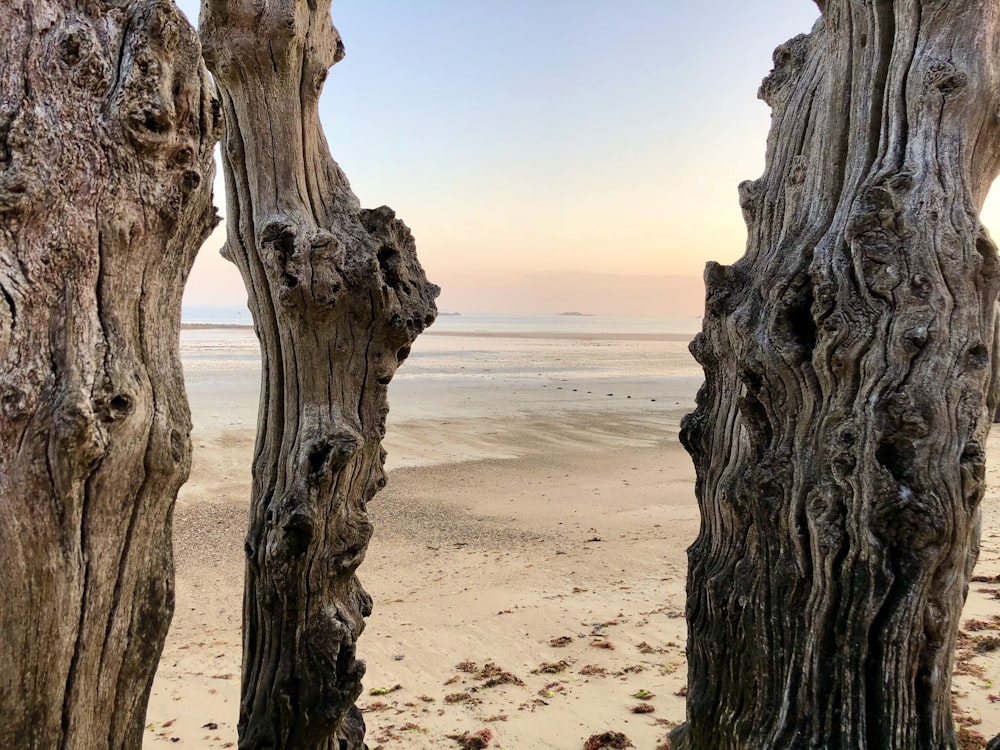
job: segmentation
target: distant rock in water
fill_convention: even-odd
[[[576,311],[571,311],[567,312],[563,312],[558,315],[565,316],[589,317],[593,317],[593,315]]]
[[[439,312],[437,313],[438,317],[445,316],[461,316],[461,312]]]

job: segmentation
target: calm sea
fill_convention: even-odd
[[[537,414],[569,408],[590,408],[595,405],[582,396],[619,397],[634,406],[651,401],[677,403],[681,392],[691,399],[703,375],[686,348],[701,323],[694,317],[656,318],[603,316],[462,314],[441,316],[425,334],[419,337],[407,362],[399,369],[391,389],[394,419],[422,418],[431,406],[434,416],[476,417],[517,412]],[[231,327],[184,329],[181,333],[181,352],[189,393],[224,391],[243,395],[243,401],[255,407],[260,368],[259,348],[245,308],[185,308],[183,322]],[[506,396],[484,400],[484,388]],[[582,398],[568,400],[570,393]]]
[[[539,333],[572,334],[676,334],[693,336],[701,327],[701,316],[674,316],[656,317],[556,314],[545,315],[480,313],[456,314],[442,313],[430,330],[437,332],[462,333]],[[214,325],[252,325],[252,319],[246,307],[233,305],[227,306],[184,305],[182,316],[183,322]]]

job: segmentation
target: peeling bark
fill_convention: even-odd
[[[0,5],[0,171],[0,636],[0,748],[138,748],[141,744],[148,695],[173,608],[172,508],[190,465],[190,423],[178,351],[181,291],[197,249],[217,221],[211,201],[212,149],[221,129],[221,116],[195,34],[170,1],[136,0],[97,4],[38,0],[9,0]]]
[[[674,733],[674,748],[955,748],[949,681],[959,620],[979,542],[985,440],[997,402],[997,250],[977,215],[999,166],[1000,6],[984,0],[828,0],[813,31],[781,45],[759,95],[774,108],[764,176],[739,188],[749,233],[746,255],[732,266],[707,265],[705,326],[690,347],[707,375],[695,411],[683,422],[682,439],[695,462],[702,529],[689,551],[687,723]]]
[[[354,702],[360,693],[364,664],[356,659],[356,643],[372,604],[355,575],[372,532],[365,506],[385,483],[383,439],[387,414],[386,387],[418,334],[435,319],[437,287],[428,283],[417,260],[411,233],[389,208],[362,210],[343,173],[331,158],[319,123],[317,103],[328,69],[343,56],[343,46],[329,15],[330,0],[213,0],[202,6],[201,29],[206,59],[219,84],[226,121],[223,156],[227,184],[229,233],[224,255],[240,267],[263,356],[262,392],[254,460],[244,610],[244,655],[239,747],[362,749],[365,724]]]

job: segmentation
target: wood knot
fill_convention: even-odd
[[[738,185],[739,202],[745,222],[749,223],[756,217],[763,189],[763,184],[761,180],[745,180]]]
[[[706,313],[716,316],[720,316],[731,312],[740,296],[744,279],[742,274],[733,266],[724,266],[714,261],[710,261],[706,264],[703,277],[705,285],[706,297]]]
[[[436,311],[402,310],[392,312],[382,323],[380,333],[385,339],[389,346],[396,347],[396,352],[409,354],[409,346],[426,327],[434,320]]]
[[[911,186],[912,178],[909,173],[901,172],[877,184],[870,184],[862,191],[857,200],[849,227],[849,234],[858,235],[878,228],[896,232],[900,201],[899,193],[903,192]]]
[[[917,559],[928,547],[937,547],[950,533],[949,520],[932,492],[925,495],[920,489],[894,475],[896,481],[883,483],[878,489],[872,512],[871,529],[882,539],[891,545],[901,558]]]
[[[705,436],[709,429],[710,422],[707,409],[700,406],[695,411],[687,414],[682,418],[678,435],[679,441],[694,461],[696,468],[702,465],[702,461],[706,455]],[[706,388],[704,384],[698,393],[705,399]],[[700,484],[696,484],[696,495],[699,491]]]
[[[328,70],[322,68],[315,71],[312,76],[312,83],[313,93],[317,96],[321,93],[323,86],[328,75]]]
[[[888,397],[884,403],[884,415],[892,429],[894,436],[904,435],[915,438],[925,437],[930,431],[927,419],[909,393],[902,391],[898,391]]]
[[[760,454],[770,446],[773,435],[773,431],[767,407],[764,401],[768,399],[765,393],[767,387],[761,373],[748,364],[740,368],[738,375],[745,389],[745,395],[736,399],[737,406],[750,439],[751,446]]]
[[[990,354],[988,348],[981,342],[972,345],[967,351],[965,356],[966,368],[974,370],[982,370],[989,366],[990,360]]]
[[[844,524],[845,514],[842,492],[834,485],[826,483],[808,493],[806,500],[806,510],[811,534],[816,544],[822,551],[829,553],[839,549],[845,538]]]
[[[218,142],[222,138],[224,131],[224,117],[220,98],[213,92],[210,102],[210,133],[214,141]]]
[[[258,232],[258,241],[262,256],[267,260],[267,265],[277,276],[280,286],[280,300],[287,305],[291,300],[290,293],[298,288],[300,281],[297,260],[297,238],[299,234],[299,228],[296,222],[285,216],[272,218],[264,223]]]
[[[372,240],[372,265],[376,280],[380,282],[382,303],[387,315],[383,331],[396,346],[410,343],[436,319],[437,312],[434,300],[441,291],[437,286],[428,282],[416,255],[416,244],[409,229],[386,205],[375,209],[362,209],[358,217]]]
[[[899,194],[910,190],[913,185],[913,174],[905,170],[901,170],[889,178],[887,183],[893,194],[898,199]]]
[[[89,474],[107,450],[106,436],[100,427],[90,402],[85,398],[66,393],[53,409],[53,428],[50,434],[50,455],[53,459],[52,474],[56,489],[64,495],[69,495],[74,484]]]
[[[807,273],[800,271],[788,284],[781,296],[777,314],[773,317],[772,332],[775,337],[800,353],[804,359],[810,359],[817,340],[817,325],[813,315],[814,302],[812,281]]]
[[[793,186],[799,186],[804,183],[808,170],[808,157],[804,155],[797,155],[792,160],[791,167],[789,171],[788,180],[789,184]]]
[[[906,330],[903,335],[904,347],[908,352],[912,354],[925,347],[930,337],[929,329],[923,325],[919,325]]]
[[[377,251],[377,261],[384,283],[392,289],[399,289],[404,292],[408,291],[408,285],[406,281],[406,269],[399,251],[390,245],[384,245]]]
[[[689,344],[688,349],[696,361],[704,368],[715,368],[718,364],[718,359],[709,337],[703,332],[698,332]]]
[[[976,239],[975,245],[978,256],[979,271],[982,276],[987,279],[994,279],[1000,276],[1000,258],[999,260],[996,246],[989,237],[983,234]]]
[[[128,113],[125,125],[125,130],[133,144],[145,151],[152,151],[166,143],[172,128],[173,110],[159,96],[147,100],[136,102]]]
[[[980,442],[974,440],[966,443],[961,456],[961,463],[966,464],[980,464],[985,466],[986,458],[985,450]]]
[[[343,578],[354,574],[364,559],[367,547],[375,528],[364,510],[357,507],[347,510],[345,522],[340,531],[327,548],[327,571],[332,578]],[[338,506],[343,506],[346,502],[346,498],[338,498]]]
[[[185,437],[180,431],[175,429],[170,431],[169,440],[171,456],[175,463],[181,463],[187,456],[189,446]]]
[[[184,145],[175,149],[170,159],[170,163],[174,168],[183,169],[189,167],[194,160],[194,150],[188,145]]]
[[[186,170],[181,174],[180,181],[180,189],[182,197],[187,198],[201,183],[202,179],[200,173],[194,170]]]
[[[132,414],[134,410],[134,400],[131,395],[124,393],[119,393],[112,396],[99,398],[95,403],[95,413],[100,421],[104,424],[111,424],[126,418]]]
[[[335,235],[331,232],[321,227],[317,227],[310,237],[309,242],[311,249],[318,250],[333,247],[334,248],[338,247],[338,243]]]
[[[28,395],[24,389],[10,383],[4,383],[0,388],[0,408],[7,419],[14,421],[28,416],[30,410],[29,405],[29,399]]]
[[[363,442],[361,436],[351,430],[344,429],[332,433],[312,443],[307,452],[307,467],[310,478],[315,479],[329,475],[333,471],[343,467],[356,455]]]
[[[836,305],[836,286],[828,278],[821,276],[813,280],[813,296],[812,315],[817,324],[821,325],[823,329],[833,331],[840,328],[840,320],[829,320]]]
[[[838,375],[842,375],[851,369],[853,362],[850,352],[843,348],[836,348],[829,357],[830,367],[831,371]]]
[[[375,495],[387,486],[388,481],[386,473],[384,469],[384,459],[380,454],[380,462],[371,469],[366,482],[364,486],[362,496],[364,503],[362,510],[366,509],[368,503],[372,500]],[[380,448],[380,452],[385,449]]]
[[[884,436],[877,449],[875,457],[877,461],[897,483],[907,484],[911,482],[913,475],[916,452],[913,442],[904,436],[889,430]]]
[[[28,198],[27,193],[28,188],[27,183],[20,175],[0,175],[0,215],[14,213],[25,207]]]
[[[808,48],[808,35],[803,34],[795,37],[777,47],[773,54],[773,69],[763,80],[758,91],[758,97],[774,108],[784,104],[787,100],[797,77],[805,62]]]
[[[9,142],[9,137],[15,113],[8,108],[0,105],[0,164],[4,164],[10,161],[11,157],[11,146]]]
[[[74,25],[64,31],[57,43],[54,57],[59,67],[68,72],[68,79],[79,88],[95,91],[105,88],[110,70],[102,52],[98,41],[91,30],[84,26]]]
[[[336,236],[328,230],[315,226],[310,222],[299,222],[294,216],[280,215],[269,219],[262,224],[257,233],[258,244],[269,272],[279,283],[279,298],[283,304],[290,304],[294,301],[309,299],[318,309],[334,307],[345,282],[337,269],[341,256],[337,254],[339,247]]]
[[[287,693],[295,695],[297,705],[309,707],[305,714],[308,718],[298,729],[300,737],[309,738],[309,748],[327,745],[328,736],[361,693],[365,664],[356,658],[356,639],[363,627],[363,613],[357,610],[360,606],[359,597],[350,592],[345,592],[348,603],[341,606],[317,607],[315,612],[302,626],[297,643],[295,677],[283,688]]]
[[[343,60],[346,55],[346,49],[339,31],[335,27],[333,30],[335,35],[333,65]]]
[[[314,535],[315,523],[313,515],[301,506],[296,506],[292,511],[282,515],[278,524],[278,528],[280,535],[280,547],[282,554],[290,560],[300,559],[308,550]]]
[[[910,280],[910,288],[912,293],[919,299],[925,299],[930,295],[932,288],[932,283],[930,278],[926,274],[918,273],[912,276]]]
[[[63,67],[71,67],[76,65],[81,59],[81,47],[85,40],[81,27],[73,27],[65,32],[58,44],[58,50],[57,59],[59,64]]]
[[[831,459],[834,467],[844,474],[850,473],[856,465],[856,454],[857,432],[853,425],[842,425],[836,432],[831,451]]]
[[[853,254],[858,261],[867,286],[873,294],[887,299],[902,282],[902,269],[905,265],[902,256],[903,241],[901,228],[898,223],[899,215],[896,205],[896,195],[887,183],[869,186],[859,198],[848,228],[847,237]]]
[[[973,440],[965,444],[960,460],[960,468],[965,499],[969,508],[975,508],[981,501],[984,494],[986,474],[986,454],[982,444],[977,441]]]
[[[845,319],[843,314],[839,312],[832,312],[822,317],[821,329],[825,332],[831,334],[836,334],[845,328]]]
[[[284,217],[273,218],[263,225],[258,234],[261,244],[274,244],[279,245],[279,249],[284,250],[286,255],[290,255],[297,232],[297,224]]]
[[[965,72],[961,71],[950,61],[939,60],[931,63],[925,74],[924,83],[927,90],[940,92],[946,98],[964,89],[968,83],[968,76]]]
[[[891,264],[884,264],[876,262],[865,262],[863,266],[864,275],[867,286],[872,293],[885,298],[889,298],[891,294],[901,283],[901,276],[898,266]]]

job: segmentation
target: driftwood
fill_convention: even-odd
[[[328,69],[344,55],[340,36],[330,21],[329,0],[272,0],[264,6],[250,0],[212,0],[203,6],[200,26],[207,62],[218,82],[226,120],[223,154],[228,199],[226,256],[241,269],[264,359],[247,550],[240,748],[328,748],[361,750],[365,725],[355,704],[365,667],[356,657],[356,642],[373,604],[355,576],[372,532],[365,506],[385,482],[381,441],[385,431],[387,385],[418,334],[435,319],[437,287],[428,283],[418,262],[409,229],[387,208],[362,210],[345,177],[330,155],[318,120],[317,101]]]
[[[127,0],[111,3],[70,3],[58,0],[5,0],[0,6],[0,183],[0,731],[0,748],[137,748],[141,745],[148,694],[173,609],[172,508],[190,466],[190,422],[178,352],[181,293],[197,249],[217,221],[211,201],[212,150],[221,129],[221,116],[194,31],[170,1]]]
[[[996,247],[977,214],[1000,165],[997,66],[1000,26],[996,3],[983,0],[828,0],[812,33],[794,38],[775,51],[775,67],[759,93],[774,109],[764,177],[739,187],[749,233],[746,255],[732,266],[708,265],[705,327],[690,346],[707,375],[695,412],[685,419],[681,437],[695,462],[702,527],[689,553],[687,722],[673,734],[674,748],[955,748],[949,681],[960,614],[978,551],[984,479],[984,444],[997,403],[995,306],[1000,278]]]

